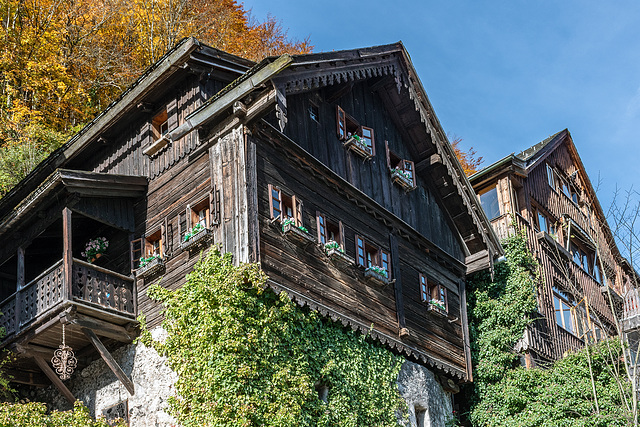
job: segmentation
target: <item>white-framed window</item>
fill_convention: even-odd
[[[554,286],[553,291],[553,299],[556,323],[561,327],[574,335],[576,331],[575,322],[571,309],[574,305],[571,298]]]

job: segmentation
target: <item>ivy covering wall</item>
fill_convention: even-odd
[[[520,365],[519,357],[512,349],[522,336],[526,326],[536,314],[536,287],[541,285],[536,262],[528,249],[524,232],[503,242],[507,261],[496,266],[494,280],[486,272],[477,275],[470,281],[468,307],[475,381],[467,391],[471,404],[469,418],[474,426],[622,426],[633,425],[630,416],[628,386],[624,381],[624,367],[620,364],[621,348],[616,339],[600,343],[584,351],[571,354],[546,369],[526,369]]]
[[[404,402],[397,392],[396,379],[403,360],[364,336],[322,319],[314,312],[299,307],[283,293],[277,295],[266,286],[266,278],[257,265],[249,264],[237,267],[233,265],[231,255],[212,250],[208,256],[199,262],[183,287],[173,292],[158,285],[149,288],[149,296],[165,305],[165,318],[163,325],[169,336],[162,342],[152,340],[149,330],[143,330],[141,341],[167,356],[169,365],[178,375],[176,395],[170,398],[170,412],[182,426],[250,426],[254,425],[287,426],[397,426],[397,414],[406,411]],[[326,392],[325,401],[319,397]]]

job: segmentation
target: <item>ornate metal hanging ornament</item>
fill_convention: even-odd
[[[67,346],[65,340],[65,326],[63,322],[62,327],[62,343],[59,348],[55,350],[54,355],[51,362],[61,380],[68,380],[77,366],[77,361],[71,347]]]

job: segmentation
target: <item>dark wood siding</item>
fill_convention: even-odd
[[[345,319],[352,319],[356,324],[373,325],[374,330],[399,340],[398,315],[393,283],[380,288],[365,282],[362,269],[353,265],[340,266],[331,262],[317,244],[303,244],[289,239],[282,234],[279,222],[272,222],[269,209],[269,184],[279,187],[284,194],[293,195],[303,203],[303,224],[315,238],[317,234],[316,212],[320,212],[343,223],[345,253],[355,259],[355,234],[363,237],[370,243],[389,252],[392,227],[385,224],[332,188],[294,163],[279,149],[266,142],[257,140],[257,174],[258,214],[260,229],[260,258],[262,267],[272,280],[306,299],[325,306]],[[465,368],[458,288],[459,275],[448,270],[404,238],[398,238],[399,259],[401,285],[406,308],[406,323],[411,335],[404,339],[405,343],[463,372]],[[443,317],[427,311],[426,305],[419,300],[418,285],[418,273],[427,274],[447,287],[449,298],[449,318]]]
[[[446,218],[446,213],[438,203],[432,183],[418,176],[416,189],[408,193],[391,181],[386,158],[385,141],[388,141],[390,149],[403,158],[412,161],[410,151],[387,111],[380,97],[370,89],[366,81],[353,85],[352,90],[334,103],[324,102],[321,91],[289,96],[287,100],[288,116],[289,120],[285,130],[286,135],[343,178],[372,198],[383,207],[397,216],[448,253],[461,260],[465,259],[460,243]],[[363,125],[374,129],[375,145],[375,156],[367,161],[345,149],[337,136],[336,105],[340,106]],[[313,121],[308,112],[310,101],[319,107],[319,122]]]

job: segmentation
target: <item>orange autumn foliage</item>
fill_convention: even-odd
[[[483,156],[476,157],[476,152],[472,147],[467,151],[463,151],[460,145],[462,138],[455,136],[448,138],[451,139],[451,145],[459,161],[462,166],[465,173],[468,176],[472,175],[479,170],[483,160]]]

